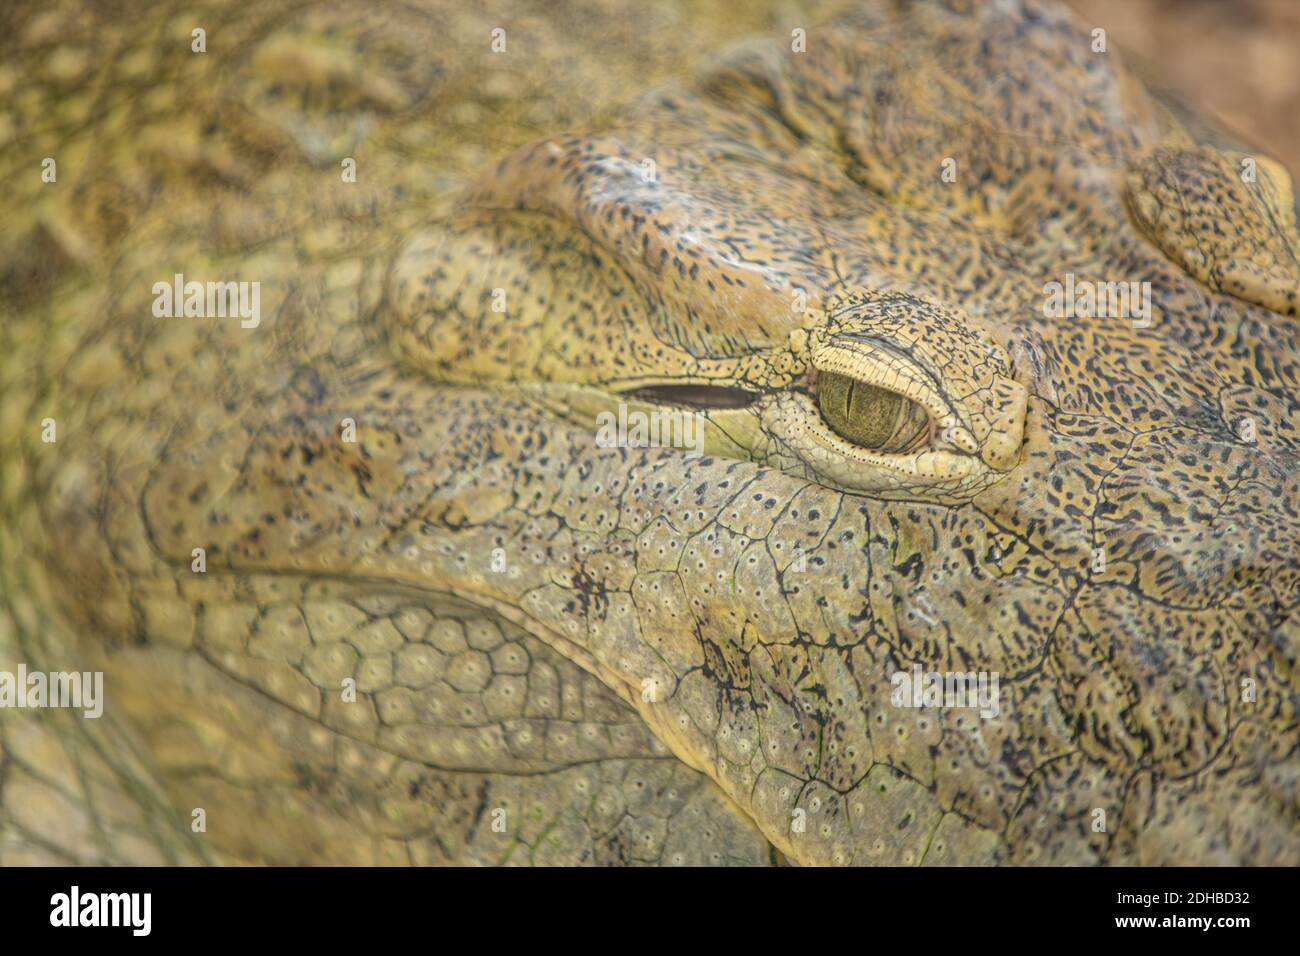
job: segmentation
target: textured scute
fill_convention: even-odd
[[[0,862],[940,864],[1299,864],[1300,345],[1284,284],[1295,223],[1262,215],[1288,187],[1261,165],[1265,195],[1205,187],[1193,216],[1233,224],[1231,269],[1204,270],[1161,209],[1178,196],[1179,169],[1221,174],[1223,155],[1202,147],[1057,3],[864,2],[839,19],[808,19],[806,53],[793,53],[780,5],[542,4],[522,18],[505,2],[425,2],[380,11],[354,2],[209,11],[208,53],[191,54],[189,27],[142,6],[137,25],[21,8],[0,65],[24,159],[60,158],[57,185],[24,174],[0,203],[0,373],[0,668],[103,669],[108,686],[104,720],[0,709]],[[915,376],[994,467],[973,484],[900,481],[888,496],[851,490],[764,416],[808,402],[813,355],[848,340]],[[750,420],[709,413],[731,451],[602,446],[583,404],[650,381],[742,387],[761,395]],[[190,279],[261,282],[261,323],[152,315],[153,283]],[[1045,312],[1046,283],[1149,281],[1151,320]],[[897,675],[915,670],[998,677],[996,708],[896,706]],[[493,28],[506,29],[507,53],[490,52]],[[1269,267],[1253,285],[1240,262]]]

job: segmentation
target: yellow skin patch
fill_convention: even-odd
[[[1300,247],[1296,242],[1295,199],[1289,174],[1270,158],[1225,153],[1206,146],[1158,146],[1136,160],[1129,174],[1127,194],[1130,209],[1140,228],[1178,264],[1214,289],[1292,316],[1300,315]],[[1222,207],[1237,209],[1238,214],[1226,222],[1215,212]]]
[[[219,5],[193,17],[220,26],[200,56],[165,7],[151,6],[120,24],[75,10],[20,7],[0,90],[15,107],[0,123],[13,166],[0,229],[0,665],[105,670],[108,701],[99,722],[0,708],[0,863],[115,862],[634,864],[1299,864],[1300,330],[1292,309],[1294,228],[1285,173],[1259,157],[1255,183],[1235,179],[1243,153],[1202,144],[1058,3],[861,0],[834,21],[809,16],[806,52],[770,31],[785,5],[592,3],[445,2]],[[178,273],[200,281],[261,281],[261,324],[153,315],[150,288]],[[621,404],[644,414],[699,410],[705,452],[599,444],[595,422]],[[915,671],[999,676],[998,711],[895,703],[896,680]],[[1149,282],[1150,320],[1046,309],[1047,285]],[[905,408],[892,439],[870,416]],[[845,379],[896,400],[853,399]],[[57,183],[37,177],[43,157],[58,157]],[[504,24],[508,53],[487,47]]]

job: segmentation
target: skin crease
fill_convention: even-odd
[[[0,709],[0,862],[1071,864],[1299,863],[1296,659],[1300,524],[1295,225],[1286,173],[1260,156],[1257,190],[1234,176],[1242,157],[1201,143],[1130,77],[1118,53],[1093,54],[1087,26],[1050,3],[864,3],[808,25],[806,53],[791,53],[787,29],[702,7],[684,24],[643,9],[553,10],[523,22],[504,9],[375,12],[355,5],[210,16],[207,54],[190,53],[190,24],[152,13],[153,32],[23,14],[0,83],[13,99],[30,170],[56,156],[58,184],[27,182],[6,203],[0,494],[0,668],[104,670],[105,717]],[[705,453],[596,445],[595,416],[642,388],[680,383],[747,390],[751,406],[706,410]],[[897,390],[930,415],[926,446],[894,460],[839,440],[817,412],[816,377],[828,371]],[[153,317],[151,287],[172,277],[261,282],[261,322]],[[913,670],[997,673],[999,713],[892,706],[892,674]],[[1045,283],[1150,281],[1152,319],[1044,315]],[[490,30],[504,23],[508,51],[491,60]]]

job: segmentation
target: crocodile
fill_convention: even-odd
[[[723,5],[441,3],[83,4],[68,0],[10,9],[0,66],[6,194],[0,265],[0,671],[102,674],[102,717],[63,707],[0,707],[0,863],[882,865],[1299,864],[1300,388],[1296,204],[1287,172],[1157,95],[1089,23],[1050,0]],[[697,441],[601,440],[602,421],[690,424]]]

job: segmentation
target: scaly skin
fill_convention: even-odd
[[[1256,183],[1234,179],[1240,156],[1200,143],[1054,4],[880,3],[789,26],[700,6],[683,25],[644,9],[458,12],[354,5],[183,16],[151,7],[147,28],[99,25],[94,46],[52,14],[19,15],[0,85],[15,106],[5,233],[0,668],[104,669],[105,718],[0,709],[0,861],[318,862],[1285,863],[1300,863],[1297,653],[1300,520],[1295,224],[1285,172],[1260,158]],[[620,402],[654,411],[670,385],[743,390],[746,404],[708,409],[703,457],[668,448],[600,447],[593,423]],[[867,449],[841,438],[816,401],[827,374],[888,388],[920,406],[930,426],[896,450]],[[152,286],[180,271],[189,279],[262,282],[262,324],[152,316]],[[999,674],[1000,713],[892,707],[891,674],[913,669]],[[1152,283],[1150,326],[1122,318],[1044,317],[1044,284],[1065,278]],[[39,184],[40,157],[58,158],[59,182]],[[189,53],[189,30],[206,25],[210,52]],[[789,51],[792,26],[808,28],[807,53]],[[495,26],[507,29],[508,53],[488,52]],[[342,157],[357,158],[357,183],[340,179]],[[720,56],[726,37],[766,34]],[[58,421],[58,442],[39,441],[44,418]]]

